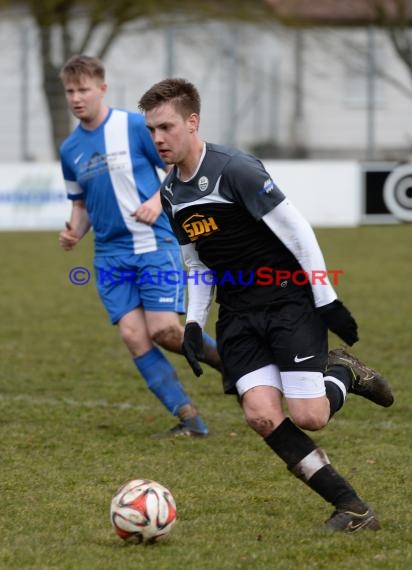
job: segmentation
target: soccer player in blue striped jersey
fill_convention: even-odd
[[[166,279],[161,277],[168,271],[177,272],[172,275],[183,276],[179,247],[160,202],[158,169],[168,170],[157,153],[141,114],[109,107],[104,100],[107,90],[104,66],[99,59],[79,54],[68,60],[60,73],[69,109],[80,123],[61,145],[61,164],[68,196],[72,203],[71,219],[58,237],[63,250],[70,250],[93,228],[95,249],[94,264],[97,290],[113,324],[117,324],[120,335],[130,352],[137,368],[151,391],[172,414],[178,417],[179,423],[167,433],[171,435],[202,436],[208,435],[208,429],[180,382],[173,367],[158,346],[180,354],[184,332],[178,315],[184,313],[184,278]],[[214,340],[205,334],[203,340],[205,362],[219,370],[221,366]]]

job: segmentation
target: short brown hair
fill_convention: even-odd
[[[73,80],[79,80],[80,77],[84,75],[93,78],[97,78],[104,82],[105,78],[105,69],[103,63],[98,58],[85,55],[74,55],[68,60],[62,68],[59,75],[62,81],[70,79]]]
[[[140,99],[138,103],[138,108],[144,112],[149,111],[158,106],[164,103],[170,102],[174,105],[176,110],[185,118],[193,113],[200,114],[200,109],[201,105],[199,92],[193,84],[186,80],[181,78],[168,78],[153,85]]]

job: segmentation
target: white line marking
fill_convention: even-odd
[[[60,406],[66,406],[90,408],[106,408],[126,410],[144,410],[153,408],[149,405],[136,405],[126,402],[113,403],[106,400],[86,401],[80,401],[70,398],[64,398],[60,399],[54,398],[38,398],[28,395],[23,395],[9,396],[0,394],[0,402],[22,402],[37,405]]]

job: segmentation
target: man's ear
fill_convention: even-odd
[[[198,130],[199,126],[200,118],[198,114],[197,113],[193,113],[188,117],[187,121],[189,132],[193,133],[194,132]]]

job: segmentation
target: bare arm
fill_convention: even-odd
[[[90,222],[84,200],[73,200],[70,222],[66,222],[66,229],[59,233],[59,244],[64,250],[69,251],[74,248],[77,244],[84,236],[90,228]]]

